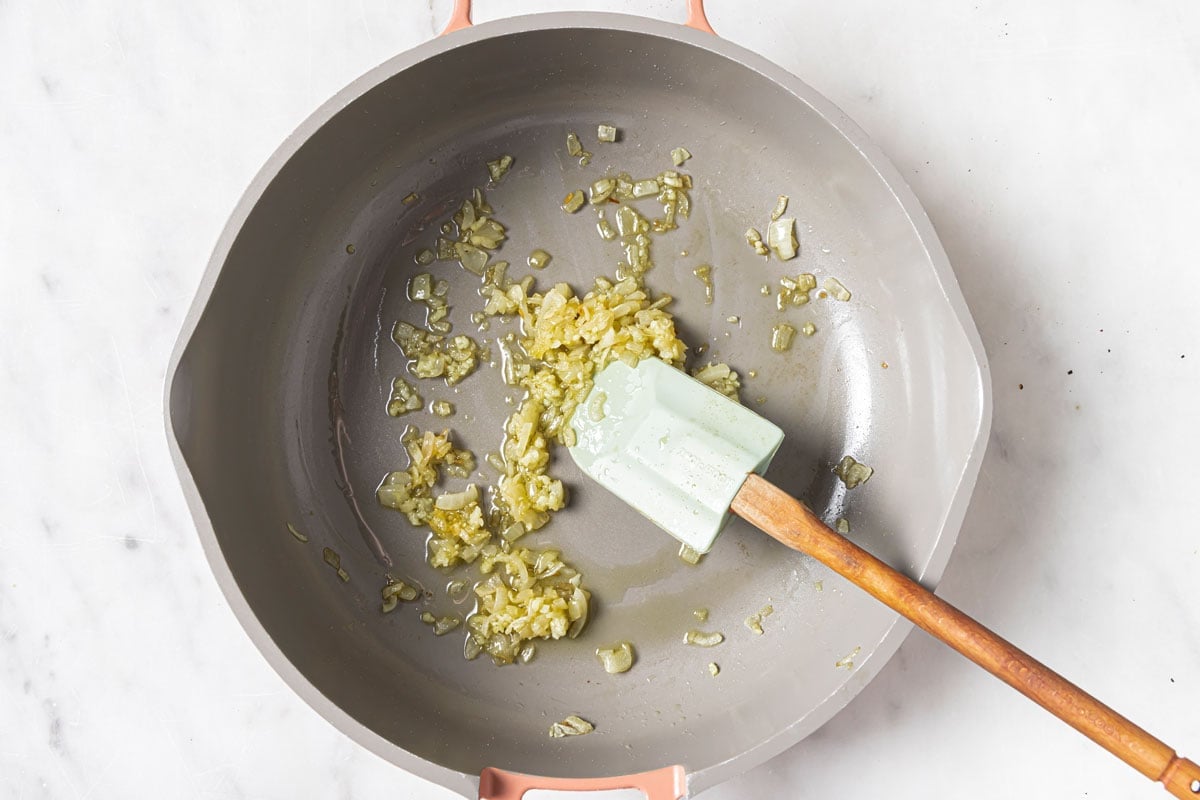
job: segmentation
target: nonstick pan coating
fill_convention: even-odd
[[[424,565],[424,533],[374,502],[374,488],[385,473],[407,464],[399,438],[406,425],[452,430],[480,456],[498,448],[510,390],[486,367],[452,390],[420,386],[426,399],[451,399],[455,417],[385,415],[387,388],[405,362],[387,335],[395,319],[420,320],[404,296],[416,249],[432,245],[439,224],[474,186],[481,186],[511,235],[499,254],[518,277],[535,246],[554,254],[536,285],[565,281],[583,291],[597,274],[612,274],[620,250],[597,236],[589,209],[570,217],[557,208],[561,197],[613,169],[649,176],[669,167],[672,147],[691,149],[693,215],[679,230],[656,239],[649,289],[670,295],[682,338],[710,349],[691,363],[726,360],[745,377],[742,399],[788,432],[768,476],[830,519],[848,518],[855,542],[909,573],[934,584],[950,552],[978,466],[990,411],[979,341],[932,229],[904,184],[852,123],[796,79],[737,46],[676,25],[614,15],[556,14],[490,23],[423,46],[364,76],[316,113],[263,168],[220,241],[178,352],[168,395],[172,441],[214,570],[251,635],[291,685],[340,728],[399,765],[466,793],[485,765],[557,776],[613,775],[680,763],[692,773],[693,790],[757,763],[815,730],[875,675],[909,629],[894,614],[808,560],[735,520],[699,568],[680,562],[675,541],[584,478],[561,450],[553,471],[570,486],[571,506],[523,544],[561,548],[594,592],[595,616],[581,639],[541,645],[533,663],[501,668],[463,660],[461,632],[438,638],[417,619],[420,610],[468,612],[446,599],[445,576]],[[759,287],[800,271],[837,276],[855,293],[850,303],[826,301],[780,315]],[[789,194],[802,256],[785,264],[755,257],[741,235],[752,224],[762,227],[778,193]],[[467,317],[480,307],[477,278],[442,262],[429,270],[450,281],[455,331],[492,340],[502,325],[479,335]],[[378,598],[385,571],[432,590],[435,600],[382,616]],[[628,675],[607,676],[591,652],[622,638],[635,642],[639,661]],[[820,330],[784,356],[769,350],[770,327],[812,319]],[[870,484],[848,494],[830,469],[846,453],[877,468]],[[597,723],[594,735],[551,741],[547,726],[571,712]],[[711,650],[684,646],[682,636],[693,627],[724,631],[727,642]],[[515,156],[514,169],[497,187],[488,187],[484,162],[503,153]],[[564,153],[566,132],[577,131],[595,159],[583,169]],[[775,607],[764,636],[753,636],[742,620],[769,602]],[[717,301],[708,307],[692,269],[712,263]],[[336,550],[352,580],[344,584],[320,557],[325,545]],[[618,144],[596,144],[594,127],[603,121],[621,128]],[[371,551],[369,527],[394,564],[388,569]],[[304,545],[288,535],[287,521],[311,537]],[[701,606],[712,612],[702,626],[691,615]],[[834,666],[853,652],[853,668]]]

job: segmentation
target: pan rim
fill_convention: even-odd
[[[206,557],[224,597],[251,641],[279,676],[307,704],[354,742],[406,771],[467,797],[477,797],[479,777],[429,761],[389,741],[358,721],[322,693],[283,653],[242,593],[225,558],[175,432],[172,398],[177,389],[180,366],[235,240],[268,187],[299,150],[325,124],[368,91],[425,60],[481,41],[540,30],[571,29],[608,30],[647,35],[689,45],[739,64],[763,76],[812,109],[854,147],[891,192],[921,244],[938,285],[974,355],[980,413],[974,439],[931,553],[917,577],[927,588],[935,588],[949,560],[977,480],[991,426],[992,400],[990,374],[983,344],[945,252],[924,209],[899,171],[858,125],[832,103],[793,74],[736,43],[679,24],[633,15],[602,12],[556,12],[517,16],[486,22],[431,40],[395,56],[356,78],[310,114],[273,152],[244,191],[215,243],[171,355],[164,384],[164,419],[169,450]],[[689,791],[696,793],[749,770],[799,742],[834,716],[878,674],[914,626],[898,616],[869,656],[845,683],[792,723],[730,759],[688,773]]]

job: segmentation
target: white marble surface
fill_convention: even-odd
[[[169,352],[218,231],[252,174],[292,128],[333,92],[378,62],[433,35],[450,8],[447,0],[161,3],[0,0],[0,442],[0,798],[449,798],[445,791],[412,777],[354,745],[293,696],[245,638],[208,571],[166,453],[160,389]],[[1189,0],[1011,3],[760,0],[750,14],[735,0],[709,0],[714,27],[806,79],[865,126],[909,178],[941,234],[990,354],[995,386],[995,428],[976,494],[940,592],[1193,757],[1200,756],[1200,534],[1197,490],[1200,274],[1196,231],[1200,202],[1200,7]],[[921,634],[912,636],[874,684],[818,734],[762,767],[703,795],[710,800],[750,797],[1152,798],[1162,793],[1081,737]],[[553,7],[623,10],[680,20],[683,0],[564,0]],[[539,9],[534,0],[479,0],[479,20]]]

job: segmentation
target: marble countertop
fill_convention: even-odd
[[[0,798],[451,798],[447,792],[404,773],[346,739],[288,690],[242,633],[209,572],[168,457],[162,420],[162,384],[168,355],[218,233],[245,186],[268,155],[314,107],[368,68],[432,36],[449,13],[449,0],[356,0],[350,3],[78,3],[0,1],[0,377],[0,509]],[[1200,5],[1183,0],[1010,3],[805,2],[709,0],[714,28],[802,77],[856,119],[888,153],[921,198],[945,244],[990,356],[995,398],[994,432],[965,525],[939,592],[1193,758],[1200,757],[1200,494],[1193,485],[1200,442],[1200,272],[1195,239],[1200,203]],[[914,633],[873,683],[840,715],[800,745],[703,797],[1062,798],[1105,800],[1166,796],[1121,763],[924,635]],[[683,0],[567,0],[552,7],[628,11],[681,21]],[[534,0],[479,0],[479,21],[540,9]]]

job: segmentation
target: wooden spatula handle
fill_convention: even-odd
[[[751,474],[732,503],[732,511],[789,547],[812,556],[1008,684],[1117,756],[1153,781],[1160,781],[1174,797],[1200,800],[1200,766],[1176,755],[1173,749],[940,598],[825,526],[807,507],[761,477]]]

